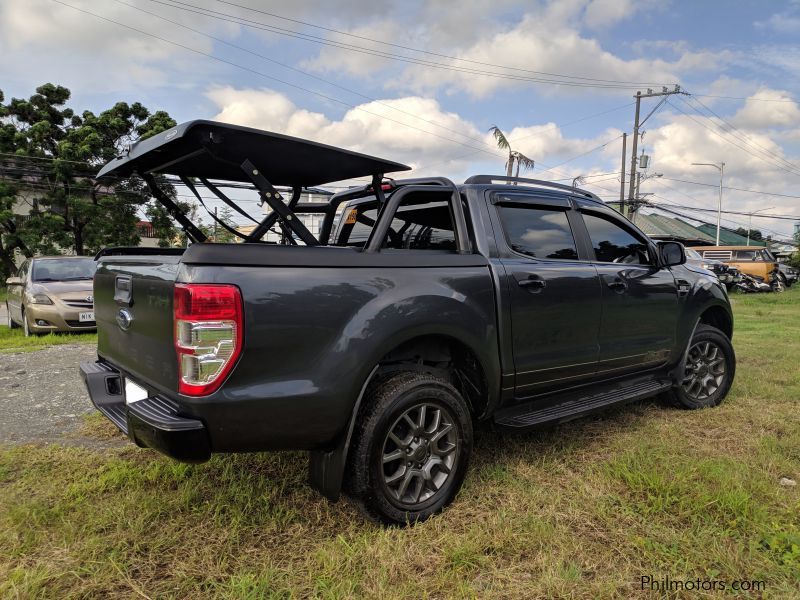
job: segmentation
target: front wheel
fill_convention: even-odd
[[[701,324],[697,327],[686,355],[683,380],[666,394],[673,404],[683,408],[694,409],[717,406],[728,394],[735,375],[736,360],[731,341],[723,332],[713,327]]]
[[[358,422],[348,461],[348,493],[361,503],[369,515],[389,524],[402,524],[422,521],[437,513],[453,500],[463,481],[472,449],[473,435],[470,411],[460,393],[446,380],[425,373],[401,372],[372,386],[364,398],[365,406]]]

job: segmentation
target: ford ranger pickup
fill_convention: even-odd
[[[687,265],[683,246],[675,242],[656,243],[591,193],[551,182],[477,174],[458,186],[446,178],[393,179],[386,176],[409,168],[398,163],[283,135],[209,121],[191,121],[139,142],[103,168],[99,177],[141,177],[186,233],[187,249],[110,248],[98,254],[93,294],[98,334],[97,360],[79,367],[94,405],[134,442],[184,462],[203,462],[214,453],[295,450],[310,452],[310,484],[332,501],[344,492],[385,523],[417,522],[443,509],[459,491],[473,451],[473,427],[485,421],[502,430],[518,430],[567,421],[615,405],[659,395],[688,410],[718,405],[727,394],[735,374],[732,313],[725,287],[707,271]],[[242,243],[212,244],[163,186],[164,180],[185,186],[202,206],[213,196],[254,224],[246,235],[222,221]],[[335,194],[325,203],[301,201],[307,188],[358,178],[368,181]],[[253,189],[268,211],[255,219],[227,195],[230,187]],[[313,234],[301,215],[317,216]]]

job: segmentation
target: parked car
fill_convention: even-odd
[[[100,254],[94,286],[98,329],[98,359],[80,367],[94,405],[135,442],[186,462],[203,462],[213,453],[290,449],[310,451],[310,484],[332,501],[344,490],[370,514],[390,524],[423,521],[449,504],[461,486],[472,452],[474,423],[490,420],[500,429],[517,430],[566,421],[607,407],[661,394],[683,408],[713,407],[724,399],[734,378],[733,321],[728,295],[715,276],[686,263],[682,244],[653,241],[591,193],[550,182],[480,175],[458,186],[444,178],[386,180],[383,174],[406,169],[404,165],[278,134],[198,120],[144,140],[103,168],[100,177],[140,174],[195,242],[186,249],[110,249]],[[154,174],[178,175],[194,190],[193,178],[227,199],[214,180],[253,184],[272,210],[240,244],[214,244],[158,189]],[[358,177],[369,177],[373,183],[334,194],[328,203],[298,203],[303,188]],[[324,215],[318,236],[312,235],[295,215],[309,211]],[[274,226],[279,226],[288,245],[257,243]],[[292,186],[290,195],[273,186]]]
[[[53,332],[90,331],[96,328],[94,312],[93,279],[96,264],[92,257],[53,256],[28,259],[20,266],[17,275],[6,280],[8,326],[12,328],[22,327],[26,335]]]
[[[800,270],[785,263],[780,262],[776,263],[779,271],[779,276],[786,287],[791,287],[800,277]]]
[[[687,264],[689,264],[711,271],[726,288],[730,291],[742,278],[741,273],[736,267],[728,265],[724,262],[708,258],[704,258],[700,253],[691,248],[686,248],[686,254]]]
[[[692,248],[702,255],[704,259],[718,260],[735,267],[743,273],[752,277],[758,281],[768,284],[776,291],[783,291],[784,285],[778,275],[777,261],[767,248],[750,246],[701,246]]]

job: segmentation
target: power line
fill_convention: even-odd
[[[224,0],[216,0],[220,3],[273,17],[279,19],[349,37],[410,51],[473,64],[548,76],[607,83],[628,84],[632,86],[663,85],[663,83],[645,82],[637,82],[603,79],[533,70],[468,59],[402,45],[380,40],[314,24],[309,22],[285,17],[274,13]]]
[[[545,128],[564,128],[594,118],[632,106],[635,103],[631,102],[620,106],[600,112],[589,115],[560,125],[553,123],[548,124]],[[451,159],[423,166],[426,170],[454,161],[473,156],[478,152],[470,152],[463,155],[456,156]],[[540,131],[519,137],[509,138],[509,142],[515,145],[521,141],[534,137],[540,137],[544,135],[544,131]]]
[[[472,146],[437,134],[368,110],[331,96],[280,79],[262,72],[216,56],[211,54],[120,22],[114,20],[84,9],[76,7],[61,0],[51,0],[54,2],[114,24],[148,36],[168,44],[185,49],[191,52],[237,68],[279,83],[348,107],[395,123],[450,142],[497,156],[497,154],[488,150]]]
[[[539,173],[551,171],[557,168],[584,156],[592,153],[596,151],[604,148],[613,142],[621,138],[622,136],[621,134],[584,152],[562,162]]]
[[[767,218],[779,220],[790,220],[795,221],[800,219],[800,215],[779,215],[759,212],[757,213],[753,213],[738,211],[723,210],[721,214],[727,214],[741,216],[745,216],[757,218]],[[718,209],[708,208],[701,208],[675,204],[670,204],[677,208],[688,209],[701,212],[717,213]]]
[[[450,64],[441,63],[430,60],[394,54],[380,50],[336,41],[238,16],[210,9],[179,0],[169,0],[169,3],[162,0],[149,0],[156,3],[216,19],[250,27],[309,42],[382,58],[441,69],[495,78],[576,87],[615,89],[630,89],[641,86],[635,82],[618,82],[614,80],[595,80],[588,78],[578,78],[568,75],[550,74],[551,77],[572,78],[558,80],[536,77],[480,70],[476,68],[461,67]],[[458,61],[457,57],[447,57]],[[498,65],[491,65],[500,68],[506,68]],[[662,83],[651,85],[664,85]]]
[[[701,222],[706,225],[714,226],[715,225],[695,216],[687,215],[674,210],[670,208],[664,207],[662,203],[656,204],[652,203],[648,203],[649,207],[660,210],[683,217],[683,218]],[[778,236],[785,237],[783,236],[791,237],[784,233],[762,227],[759,229],[765,232],[774,234]],[[729,219],[723,219],[723,221],[741,228],[746,229],[743,224]],[[669,206],[673,206],[671,203],[665,203]],[[694,211],[696,209],[689,209],[690,211]],[[663,199],[663,197],[655,195],[659,197]]]
[[[472,141],[476,141],[485,145],[484,140],[456,131],[449,127],[440,124],[372,97],[303,70],[284,63],[262,54],[191,27],[179,22],[119,0],[114,0],[118,3],[135,10],[148,14],[164,21],[178,26],[259,58],[314,79],[390,109],[422,121],[430,125],[443,129]]]
[[[715,98],[719,99],[742,100],[751,101],[749,100],[764,102],[796,103],[795,99],[775,99],[752,97],[737,97],[720,95],[700,94],[696,93],[692,93],[692,96],[699,97]]]
[[[772,157],[792,169],[798,168],[793,163],[777,155],[771,150],[763,146],[746,134],[737,128],[703,103],[698,98],[690,98],[696,102],[708,112],[715,116],[719,120],[726,125],[730,134],[747,144],[751,144],[759,148],[767,155]],[[725,129],[718,125],[721,129]],[[684,100],[687,104],[689,102]]]
[[[779,164],[776,164],[772,161],[758,154],[756,154],[750,150],[727,138],[710,127],[699,121],[675,104],[668,101],[671,106],[695,123],[706,129],[727,143],[743,151],[749,155],[793,175],[800,176],[800,173],[794,171],[786,168]],[[706,116],[701,113],[700,116],[710,121],[716,126],[719,127]],[[697,110],[687,103],[688,106],[697,112]]]
[[[800,199],[800,195],[791,195],[772,192],[727,186],[723,186],[723,190],[731,190],[769,196],[781,197],[795,199]],[[659,178],[661,179],[706,187],[720,188],[717,184],[711,184],[687,180],[665,177]]]

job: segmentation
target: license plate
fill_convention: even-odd
[[[125,379],[125,401],[127,405],[148,398],[148,393],[146,389],[140,386],[129,379]]]
[[[79,322],[94,322],[95,320],[95,314],[92,310],[92,312],[80,312],[79,315]]]

